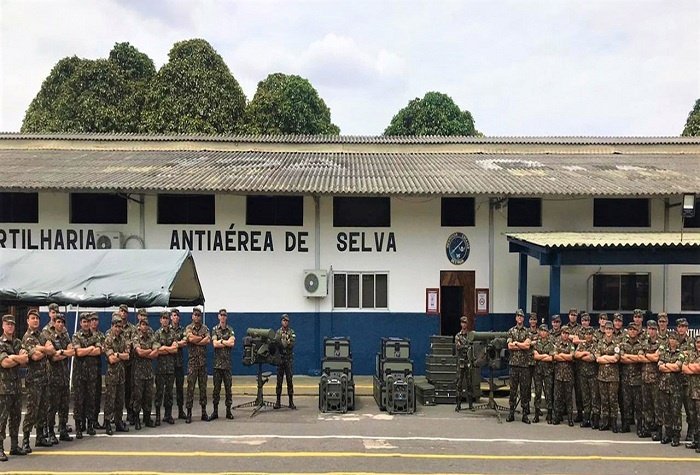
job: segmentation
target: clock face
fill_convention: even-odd
[[[456,232],[449,236],[446,242],[446,252],[448,260],[455,265],[462,265],[467,259],[470,252],[470,244],[468,239],[464,233]]]

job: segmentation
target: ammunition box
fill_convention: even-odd
[[[321,369],[321,373],[331,376],[333,375],[346,374],[349,380],[353,380],[352,365],[352,358],[322,358]]]
[[[456,370],[448,371],[438,371],[426,370],[426,376],[428,380],[432,385],[438,382],[449,382],[456,383],[457,376],[456,374]]]
[[[454,344],[431,343],[431,355],[440,355],[451,356],[455,354],[454,349]]]
[[[405,338],[385,337],[381,337],[381,347],[380,352],[383,358],[392,358],[396,359],[401,358],[407,359],[410,358],[410,340]]]
[[[414,380],[416,399],[421,405],[426,406],[430,406],[435,405],[435,387],[425,381],[415,382],[418,380]]]
[[[453,344],[454,342],[454,336],[444,335],[431,335],[430,337],[430,341],[431,345],[435,343],[438,344]]]
[[[328,337],[324,339],[324,358],[351,358],[350,343],[349,338],[345,337],[334,337],[332,338]]]
[[[448,355],[443,355],[428,354],[426,357],[426,364],[443,365],[448,365],[456,367],[458,360],[458,356]]]

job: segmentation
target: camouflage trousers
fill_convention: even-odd
[[[173,406],[173,390],[175,379],[175,373],[170,374],[156,374],[156,380],[155,407],[157,412],[162,405],[167,411]]]
[[[589,382],[591,390],[591,415],[600,416],[601,409],[600,394],[599,382],[596,377],[592,377]]]
[[[48,406],[49,397],[48,384],[44,382],[25,381],[26,395],[27,400],[26,407],[26,413],[23,421],[22,428],[25,433],[30,432],[35,426],[38,431],[42,430],[48,418],[48,414],[49,404]]]
[[[643,383],[642,388],[642,414],[644,422],[646,428],[649,429],[662,425],[662,416],[660,411],[659,396],[658,383]]]
[[[471,401],[475,400],[472,390],[470,368],[466,364],[462,364],[458,367],[457,376],[457,391],[458,397],[457,402],[461,402],[461,397],[466,389]]]
[[[624,411],[622,415],[622,423],[634,424],[642,418],[642,389],[641,385],[634,385],[624,384],[622,387],[623,400],[624,402],[622,407]]]
[[[598,381],[598,384],[600,396],[600,416],[603,420],[611,418],[616,418],[619,410],[618,398],[619,392],[619,381],[610,382]]]
[[[93,381],[94,387],[94,403],[93,405],[94,409],[94,413],[93,420],[97,421],[100,410],[102,406],[102,384],[101,367],[99,372],[97,373],[96,377]]]
[[[94,414],[94,404],[95,400],[93,392],[95,387],[92,381],[84,377],[75,377],[73,388],[74,406],[74,421],[81,422],[87,418],[92,422],[94,422],[92,418]]]
[[[696,399],[692,401],[694,404],[695,408],[695,412],[696,418],[694,427],[695,431],[695,440],[696,442],[700,442],[700,399]]]
[[[521,407],[524,415],[530,414],[530,399],[531,395],[530,382],[530,371],[529,366],[522,367],[514,366],[510,366],[510,388],[509,405],[511,413],[515,411],[518,396],[520,397]]]
[[[212,399],[214,406],[219,404],[222,382],[223,382],[225,394],[225,403],[226,407],[230,407],[232,404],[232,378],[230,369],[220,369],[214,368],[213,381],[214,386]]]
[[[593,401],[596,396],[597,391],[594,387],[597,381],[595,375],[588,375],[579,370],[577,377],[577,382],[580,394],[581,402],[581,406],[577,405],[577,410],[582,410],[585,419],[589,420],[592,414],[597,414],[593,409]]]
[[[677,387],[669,392],[664,391],[660,391],[659,396],[659,402],[661,410],[663,426],[668,430],[671,430],[680,432],[682,425],[682,421],[681,412],[683,396],[681,391],[682,387]]]
[[[56,423],[56,415],[58,415],[58,426],[61,427],[68,423],[68,419],[70,392],[70,387],[67,385],[58,386],[54,385],[51,390],[51,395],[49,403],[49,412],[47,422],[49,427],[54,427]]]
[[[573,381],[560,381],[555,379],[554,384],[554,416],[556,420],[563,420],[563,415],[566,414],[569,419],[573,419],[573,399],[572,395],[573,389]]]
[[[132,364],[129,360],[124,363],[124,372],[125,376],[124,391],[124,400],[127,410],[127,414],[131,414],[132,390],[134,382],[133,377]]]
[[[207,375],[205,366],[197,367],[190,365],[187,378],[187,391],[185,404],[186,408],[190,409],[193,407],[195,386],[197,383],[199,387],[199,402],[201,406],[206,406],[207,402],[207,395],[206,391],[207,387]]]
[[[153,390],[154,382],[152,378],[150,379],[135,379],[132,391],[132,403],[131,405],[133,413],[138,417],[143,409],[144,419],[151,413],[153,398]]]
[[[287,391],[290,396],[294,394],[293,387],[293,377],[292,370],[293,360],[283,360],[279,366],[278,364],[277,376],[276,391],[276,395],[281,395],[282,389],[283,378],[286,377]]]
[[[686,422],[688,426],[688,429],[691,434],[696,430],[695,422],[697,418],[696,408],[694,402],[691,397],[690,392],[690,384],[686,382],[682,385],[683,393],[682,400],[685,411],[686,417]]]
[[[553,397],[554,385],[553,374],[542,374],[535,371],[534,380],[534,391],[535,389],[534,403],[535,413],[537,414],[541,407],[542,396],[544,395],[545,403],[545,407],[549,414],[553,416]]]
[[[107,421],[121,422],[125,403],[125,384],[111,381],[107,377],[104,395],[104,420]]]
[[[583,392],[581,384],[581,361],[575,361],[573,365],[574,378],[573,379],[573,386],[575,398],[575,404],[576,410],[579,414],[584,411],[583,400]]]
[[[180,366],[179,367],[175,366],[175,385],[176,399],[178,407],[182,407],[184,404],[184,367]]]
[[[3,441],[6,436],[6,429],[9,429],[9,434],[11,439],[16,442],[18,437],[21,415],[21,394],[4,394],[0,396],[0,437]]]

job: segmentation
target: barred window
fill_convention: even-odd
[[[339,309],[346,308],[351,309],[355,308],[360,309],[384,309],[388,308],[388,273],[364,273],[342,272],[334,272],[333,285],[333,307]]]

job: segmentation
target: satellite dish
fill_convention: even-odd
[[[112,242],[111,238],[107,235],[102,235],[98,237],[96,244],[97,249],[111,249],[112,247]]]
[[[319,285],[319,280],[318,276],[314,273],[308,273],[304,279],[304,286],[307,292],[311,293],[315,293],[318,289]]]

